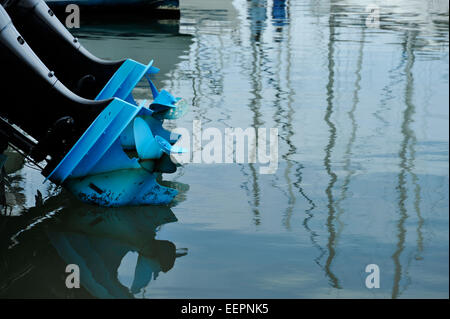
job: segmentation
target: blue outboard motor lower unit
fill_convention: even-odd
[[[88,52],[66,29],[42,0],[4,0],[0,8],[0,59],[2,74],[0,78],[0,89],[2,100],[0,108],[0,154],[9,144],[32,161],[42,166],[42,174],[52,182],[64,186],[82,200],[104,206],[113,206],[169,203],[178,194],[176,190],[158,184],[157,180],[162,173],[173,173],[178,168],[169,155],[185,151],[173,145],[181,137],[162,128],[164,119],[175,119],[186,113],[187,105],[181,98],[175,98],[165,90],[159,91],[151,81],[151,76],[159,71],[151,62],[145,65],[129,59],[115,62],[101,60]],[[133,97],[132,91],[144,76],[148,81],[154,99],[148,107],[145,102],[138,105]]]

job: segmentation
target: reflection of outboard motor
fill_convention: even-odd
[[[168,204],[178,192],[158,184],[156,173],[173,173],[177,168],[168,155],[184,151],[172,145],[181,137],[162,128],[163,119],[175,119],[183,115],[188,106],[182,99],[174,97],[165,90],[158,91],[149,76],[158,72],[151,61],[147,66],[129,59],[119,62],[105,62],[93,56],[76,41],[53,14],[42,0],[13,0],[7,2],[7,8],[14,15],[27,35],[23,37],[15,28],[4,8],[0,6],[0,60],[5,66],[3,70],[7,76],[2,77],[0,82],[4,104],[0,110],[0,139],[15,146],[25,156],[36,162],[48,161],[42,173],[51,181],[65,186],[82,200],[106,206],[153,204]],[[147,77],[154,100],[148,107],[143,103],[138,106],[131,93],[142,77]],[[36,47],[44,62],[30,48]],[[32,43],[31,47],[27,45],[28,38]],[[64,81],[58,81],[60,73]],[[55,70],[51,71],[46,65]]]
[[[187,255],[189,249],[179,247],[169,240],[162,240],[156,236],[161,226],[176,222],[177,218],[168,206],[147,206],[119,208],[104,208],[84,204],[64,191],[55,196],[50,197],[15,218],[0,216],[0,225],[3,221],[6,225],[0,234],[0,298],[30,298],[72,298],[76,296],[84,298],[88,297],[107,298],[133,298],[135,294],[142,292],[147,287],[151,288],[152,282],[175,267],[177,258]],[[77,264],[80,270],[80,289],[67,289],[64,278],[68,275],[64,273],[67,264]]]
[[[60,222],[53,227],[48,227],[47,235],[51,243],[67,264],[79,264],[81,284],[94,296],[104,298],[127,298],[129,292],[136,295],[148,286],[152,280],[156,280],[161,272],[167,273],[174,266],[176,258],[187,254],[187,249],[177,249],[174,243],[166,240],[155,239],[157,228],[168,223],[176,222],[177,218],[167,206],[155,206],[151,208],[136,207],[125,211],[119,208],[107,210],[80,206],[80,209],[68,209],[60,211]],[[124,287],[122,268],[127,274],[132,273],[132,279]],[[130,254],[137,255],[137,259],[130,259]]]

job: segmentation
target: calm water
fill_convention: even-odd
[[[164,178],[181,191],[172,207],[99,208],[82,204],[50,185],[42,184],[43,178],[27,164],[10,175],[9,216],[1,216],[0,297],[227,298],[231,297],[282,298],[449,298],[449,234],[448,159],[449,47],[448,0],[391,1],[239,0],[233,1],[183,0],[181,21],[149,21],[131,18],[114,24],[114,20],[83,24],[75,33],[87,48],[100,57],[111,59],[130,57],[143,62],[153,59],[161,71],[156,84],[189,101],[192,109],[183,119],[166,123],[168,128],[181,127],[191,128],[193,120],[201,120],[204,127],[279,128],[279,166],[275,175],[260,175],[257,164],[188,164]],[[65,288],[65,266],[70,263],[80,264],[82,288],[69,290]],[[369,290],[365,285],[365,266],[376,263],[380,268],[381,288]],[[379,28],[366,26],[367,4],[379,4],[381,19]],[[138,87],[138,98],[147,98],[149,93]],[[38,189],[46,202],[39,200]]]

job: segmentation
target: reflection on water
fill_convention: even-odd
[[[65,297],[70,292],[65,290],[64,265],[74,264],[79,265],[82,293],[97,298],[131,298],[138,295],[163,273],[166,273],[173,268],[176,258],[187,254],[187,249],[177,249],[172,241],[155,239],[157,231],[164,224],[176,222],[177,219],[170,208],[157,206],[150,207],[120,208],[106,209],[82,204],[69,195],[61,194],[36,207],[32,208],[14,221],[2,219],[9,231],[2,236],[3,244],[10,242],[9,248],[2,244],[2,279],[0,283],[0,295],[11,297],[27,296],[32,297]],[[40,278],[44,267],[49,267],[50,271]],[[31,283],[37,286],[30,290]],[[22,229],[30,220],[34,221]],[[18,231],[12,234],[13,229]]]
[[[251,4],[248,8],[248,17],[251,32],[250,36],[252,57],[252,61],[250,71],[251,76],[250,83],[251,85],[250,90],[253,96],[253,97],[249,102],[249,108],[252,115],[252,120],[251,127],[254,127],[256,131],[264,124],[261,120],[261,113],[260,111],[262,99],[262,84],[261,80],[263,71],[261,67],[264,63],[264,53],[261,44],[261,35],[265,28],[266,21],[267,17],[266,12],[266,1],[258,0],[252,0]],[[249,163],[248,166],[251,173],[246,173],[243,166],[243,173],[251,180],[247,183],[253,191],[251,192],[252,200],[250,203],[254,216],[254,221],[256,226],[260,225],[261,219],[259,210],[260,196],[260,189],[257,170],[254,163]],[[247,186],[243,187],[248,190]]]
[[[0,272],[0,295],[21,296],[32,284],[34,295],[68,297],[228,297],[305,298],[356,297],[371,298],[448,297],[448,1],[373,1],[249,0],[217,1],[192,0],[182,3],[181,21],[103,21],[86,23],[76,34],[96,55],[112,60],[128,56],[144,62],[153,57],[161,72],[155,80],[159,86],[191,102],[191,111],[186,117],[166,123],[168,128],[182,127],[191,128],[193,120],[201,120],[203,127],[279,128],[279,162],[277,174],[260,176],[257,163],[217,165],[188,164],[170,178],[182,192],[171,208],[123,208],[119,210],[87,208],[39,184],[43,179],[25,166],[9,176],[12,181],[10,191],[17,200],[14,216],[2,216],[2,258],[5,271]],[[65,266],[73,262],[81,265],[82,289],[69,291],[64,288]],[[381,288],[370,290],[365,287],[365,265],[376,263],[381,269]],[[368,28],[366,6],[374,3],[380,7],[380,28]],[[46,201],[33,209],[37,189]],[[148,92],[138,87],[138,99],[150,98]],[[189,247],[189,254],[177,259],[187,251],[174,247]]]

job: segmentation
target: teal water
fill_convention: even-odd
[[[193,120],[201,120],[203,127],[232,128],[279,128],[279,164],[275,175],[260,175],[258,164],[187,164],[165,179],[181,191],[171,207],[135,207],[108,209],[83,205],[51,185],[42,184],[43,178],[26,163],[10,174],[10,207],[1,218],[0,297],[238,298],[449,298],[448,104],[449,100],[448,0],[378,1],[251,0],[219,1],[194,0],[182,2],[181,21],[135,19],[86,21],[74,33],[91,52],[106,59],[130,57],[143,62],[153,59],[161,71],[156,80],[158,86],[186,99],[192,107],[183,119],[167,122],[167,128],[192,127]],[[71,263],[79,264],[81,271],[81,289],[65,288],[65,266]],[[378,264],[380,271],[380,289],[368,289],[365,285],[367,264]],[[380,14],[379,27],[368,26],[366,9],[369,4],[378,4]],[[136,92],[140,100],[151,96],[142,85]]]

